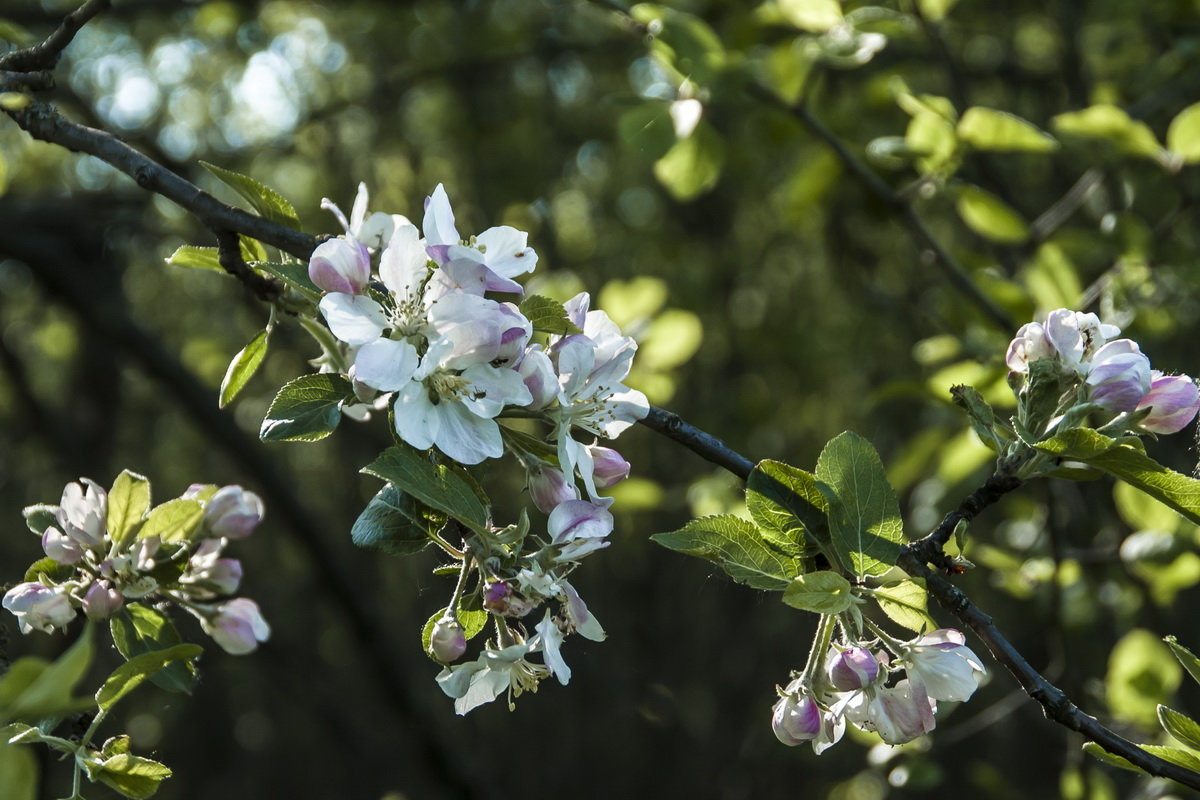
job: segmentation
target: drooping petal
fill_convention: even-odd
[[[360,347],[355,357],[354,368],[355,379],[382,392],[398,391],[408,385],[419,364],[419,357],[414,347],[406,341],[379,339]]]
[[[562,685],[568,685],[572,673],[561,654],[561,646],[564,640],[564,636],[562,631],[554,620],[551,612],[548,608],[543,619],[534,629],[541,635],[541,645],[545,664]]]
[[[373,299],[365,295],[353,295],[342,293],[331,293],[324,296],[319,303],[319,307],[332,332],[339,340],[352,345],[363,345],[378,339],[389,322],[383,310]]]

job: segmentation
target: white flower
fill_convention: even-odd
[[[527,245],[527,234],[508,226],[492,227],[467,242],[463,241],[457,229],[453,212],[443,185],[439,184],[425,203],[425,214],[422,226],[426,235],[430,256],[440,263],[464,262],[481,265],[484,269],[485,282],[487,290],[510,293],[522,293],[522,287],[512,279],[534,270],[538,259],[536,252]]]
[[[403,225],[411,224],[408,219],[401,215],[390,215],[380,212],[371,213],[368,217],[367,208],[369,198],[366,183],[360,182],[349,221],[337,206],[327,198],[322,198],[321,207],[332,212],[342,225],[348,236],[374,250],[381,248],[389,241],[395,229]]]
[[[60,587],[51,588],[39,583],[30,582],[16,585],[5,594],[2,603],[3,607],[16,616],[21,634],[27,634],[34,630],[51,633],[57,628],[65,627],[76,615],[66,591]]]
[[[236,485],[228,485],[218,490],[207,503],[204,517],[212,536],[231,539],[245,538],[251,534],[262,520],[265,512],[263,501],[258,495]]]
[[[70,483],[65,486],[59,506],[53,511],[61,532],[82,548],[99,548],[107,535],[106,521],[107,513],[107,492],[92,480],[85,478],[80,478],[86,489],[78,483]]]
[[[455,712],[462,716],[481,705],[492,701],[508,692],[510,710],[514,708],[513,699],[525,691],[536,691],[539,681],[549,674],[549,668],[528,662],[525,656],[536,651],[539,637],[535,636],[527,642],[511,645],[502,649],[486,649],[476,661],[444,668],[436,679],[444,693],[455,700]]]
[[[561,646],[565,638],[565,634],[549,609],[547,609],[544,618],[535,628],[540,637],[539,641],[543,654],[545,664],[551,674],[563,685],[568,685],[572,673],[561,654]]]
[[[922,684],[931,699],[949,701],[967,701],[987,674],[975,652],[965,646],[965,636],[959,631],[952,629],[939,629],[914,641],[907,646],[905,658],[909,675]]]
[[[249,653],[257,648],[258,643],[267,641],[270,634],[270,629],[257,604],[248,598],[237,598],[221,605],[213,616],[201,619],[202,627],[225,651],[233,655],[240,655]]]
[[[858,702],[848,706],[847,715],[860,728],[876,731],[886,744],[902,744],[933,730],[936,723],[934,716],[936,705],[934,698],[930,697],[921,683],[914,679],[904,679],[892,687],[872,687],[857,697]]]
[[[572,500],[562,503],[552,511],[547,522],[552,544],[563,546],[557,561],[576,561],[596,550],[607,547],[610,543],[604,538],[613,531],[614,521],[612,515],[604,506],[581,500]]]

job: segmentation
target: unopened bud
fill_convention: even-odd
[[[879,664],[875,657],[869,650],[859,647],[852,647],[833,653],[826,664],[826,670],[830,683],[836,690],[845,692],[861,690],[875,681],[879,674]]]
[[[251,534],[260,522],[264,513],[263,501],[255,494],[235,485],[223,487],[215,493],[209,502],[205,512],[205,518],[212,536],[233,539],[245,538]]]
[[[120,610],[124,603],[124,596],[105,580],[98,580],[92,584],[86,593],[82,604],[83,610],[88,619],[95,621],[107,620]]]
[[[591,445],[586,447],[593,460],[595,485],[599,488],[609,488],[629,476],[631,465],[614,449],[598,445]]]
[[[344,238],[335,238],[321,244],[313,252],[308,269],[309,276],[313,283],[326,292],[335,292],[355,295],[363,293],[370,279],[370,257],[367,247],[359,242]]]
[[[573,485],[568,482],[562,471],[554,467],[544,466],[530,471],[527,479],[531,498],[538,509],[548,514],[563,503],[578,499],[577,493]]]
[[[444,663],[454,662],[463,655],[467,646],[467,641],[462,626],[454,619],[448,616],[440,619],[434,626],[430,639],[430,651],[435,658]]]
[[[772,729],[779,741],[788,746],[795,746],[814,739],[820,734],[822,725],[821,710],[813,699],[807,695],[785,695],[773,706],[772,721]]]

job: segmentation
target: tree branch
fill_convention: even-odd
[[[640,423],[681,444],[707,460],[731,472],[744,480],[749,478],[755,464],[745,457],[729,448],[725,443],[713,436],[691,425],[675,414],[652,406],[649,413]]]
[[[270,302],[280,297],[284,290],[282,284],[278,281],[255,272],[247,265],[242,255],[237,232],[226,229],[215,230],[218,246],[218,260],[223,269],[250,288],[261,301]]]
[[[0,70],[19,72],[28,72],[51,69],[56,66],[62,52],[70,43],[81,28],[90,20],[111,6],[111,0],[89,0],[65,17],[55,31],[39,44],[0,56]]]

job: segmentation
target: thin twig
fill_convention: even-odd
[[[0,70],[19,72],[29,72],[52,69],[57,64],[62,52],[70,43],[81,28],[90,20],[111,6],[111,0],[89,0],[65,17],[57,28],[44,41],[24,49],[12,52],[0,57]]]
[[[280,297],[285,289],[279,281],[254,272],[246,263],[241,252],[238,234],[230,230],[222,229],[215,231],[218,244],[218,260],[224,270],[242,282],[253,291],[258,298],[266,302],[270,302]]]
[[[652,406],[647,417],[639,422],[644,425],[683,445],[707,460],[731,472],[744,480],[749,478],[755,464],[730,448],[723,442],[715,437],[691,425],[675,414]]]

